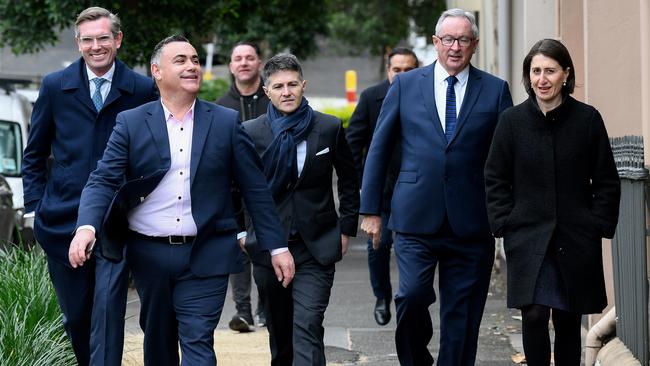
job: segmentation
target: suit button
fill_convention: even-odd
[[[564,254],[564,249],[565,248],[561,247],[557,249],[557,252],[560,254]]]

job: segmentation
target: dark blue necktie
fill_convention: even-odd
[[[455,130],[456,126],[456,97],[455,93],[454,86],[458,79],[454,76],[450,76],[446,79],[447,81],[446,103],[445,116],[445,135],[448,142],[450,142]]]

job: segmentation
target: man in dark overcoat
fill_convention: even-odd
[[[114,263],[107,261],[98,250],[95,257],[83,267],[72,268],[68,260],[68,251],[75,227],[80,196],[89,175],[96,167],[115,124],[117,114],[155,99],[157,94],[153,81],[147,77],[137,74],[116,58],[123,39],[119,17],[100,7],[91,7],[78,14],[75,27],[75,39],[82,57],[64,69],[48,75],[44,78],[32,114],[29,138],[24,152],[23,179],[25,210],[35,213],[34,235],[46,254],[49,272],[63,316],[63,322],[79,365],[121,365],[128,277],[124,262]],[[50,167],[47,162],[50,155],[53,159]]]
[[[419,63],[417,57],[413,51],[407,48],[397,47],[388,54],[386,67],[387,79],[376,85],[370,87],[362,92],[359,102],[350,118],[348,127],[346,131],[346,137],[361,177],[366,154],[371,142],[381,107],[389,87],[396,75],[417,68]],[[373,314],[377,323],[381,325],[387,325],[391,318],[390,306],[392,299],[392,288],[390,280],[390,263],[393,234],[387,227],[393,190],[399,170],[401,157],[399,146],[395,146],[386,180],[381,215],[383,227],[379,244],[375,249],[370,238],[367,243],[368,263],[371,284],[376,300]]]

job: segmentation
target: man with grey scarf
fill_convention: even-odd
[[[246,247],[254,265],[254,278],[264,297],[272,358],[271,365],[322,366],[326,364],[323,345],[324,329],[322,325],[333,283],[336,263],[347,251],[349,236],[356,236],[358,220],[359,198],[358,178],[351,153],[347,144],[341,120],[313,110],[303,95],[306,85],[300,64],[295,56],[281,53],[269,59],[263,70],[264,89],[271,102],[268,106],[266,114],[243,124],[244,129],[251,137],[262,160],[265,174],[283,224],[287,247],[265,252],[255,250],[256,240],[253,226],[248,228]],[[294,280],[287,288],[280,286],[271,265],[271,257],[288,250],[293,257],[296,269]],[[333,197],[332,178],[335,168],[340,206],[337,214]]]

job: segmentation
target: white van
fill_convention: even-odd
[[[31,243],[33,239],[33,220],[25,220],[24,215],[23,186],[21,173],[24,148],[27,142],[28,134],[28,129],[32,111],[32,105],[26,97],[17,93],[11,83],[0,79],[0,172],[6,179],[10,186],[13,193],[13,207],[16,214],[17,234],[20,233],[24,244]],[[20,238],[14,235],[14,242],[18,243]]]

